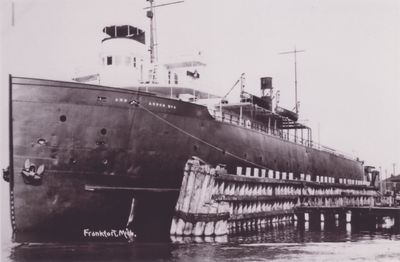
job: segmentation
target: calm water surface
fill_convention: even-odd
[[[257,234],[250,233],[238,236],[214,238],[193,238],[173,237],[170,242],[158,243],[82,243],[46,244],[34,243],[23,245],[17,245],[9,243],[3,244],[3,252],[2,261],[268,261],[286,261],[290,260],[303,261],[400,261],[400,234],[389,229],[371,230],[352,230],[349,223],[346,228],[319,229],[299,228],[294,225],[279,226]]]

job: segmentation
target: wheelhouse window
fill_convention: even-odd
[[[177,84],[178,84],[178,76],[175,72],[174,77],[174,83]]]
[[[125,66],[130,66],[131,62],[131,57],[127,56],[126,58],[125,56],[125,61],[124,62]]]
[[[123,61],[121,56],[115,56],[115,64],[118,66],[122,64],[122,60]]]
[[[112,56],[107,56],[107,65],[112,65]]]

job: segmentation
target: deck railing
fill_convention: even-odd
[[[303,138],[297,135],[284,132],[280,129],[272,127],[269,127],[262,123],[258,121],[253,120],[246,118],[242,118],[235,114],[213,109],[209,109],[210,114],[218,121],[228,123],[234,125],[240,126],[270,135],[276,137],[278,137],[284,140],[301,145],[312,148],[322,151],[330,153],[343,158],[354,160],[358,160],[359,159],[346,153],[340,151],[320,144],[311,140]]]

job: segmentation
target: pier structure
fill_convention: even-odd
[[[248,167],[237,167],[237,174],[228,174],[224,166],[220,165],[212,168],[198,159],[193,159],[188,161],[185,167],[184,175],[170,230],[170,235],[183,236],[218,236],[260,230],[280,224],[291,223],[296,220],[313,219],[345,219],[346,212],[331,213],[325,212],[313,212],[319,208],[334,208],[338,209],[346,207],[357,208],[371,208],[375,206],[377,191],[375,187],[369,186],[369,182],[365,181],[319,176],[311,176],[311,174],[297,174],[296,176],[292,173]]]
[[[400,208],[392,207],[380,207],[352,206],[332,207],[320,206],[322,207],[308,206],[295,207],[295,214],[300,224],[307,221],[312,224],[317,225],[322,222],[326,222],[331,225],[335,221],[342,225],[349,223],[355,227],[373,227],[373,229],[381,222],[383,218],[392,218],[394,221],[394,229],[400,232]]]

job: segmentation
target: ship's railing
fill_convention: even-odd
[[[284,140],[301,145],[312,148],[322,151],[330,153],[343,158],[354,160],[358,159],[346,153],[340,151],[320,144],[311,140],[302,137],[298,135],[285,132],[281,129],[266,126],[266,125],[257,121],[251,120],[246,118],[242,118],[238,115],[218,110],[210,109],[209,107],[209,113],[213,116],[215,120],[239,126],[250,129],[270,135],[276,137],[278,137]]]

